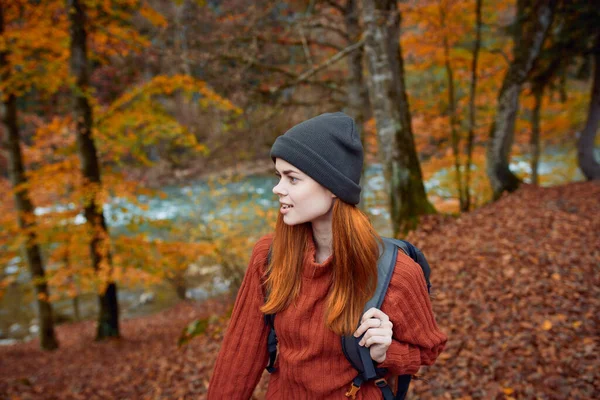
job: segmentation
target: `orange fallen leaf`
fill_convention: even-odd
[[[547,320],[546,319],[542,325],[542,329],[546,331],[548,331],[552,328],[552,324],[551,321]]]

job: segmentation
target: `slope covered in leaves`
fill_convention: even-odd
[[[482,398],[539,398],[544,399],[595,398],[600,390],[599,322],[600,289],[600,185],[596,183],[577,183],[553,188],[524,187],[494,203],[457,218],[433,216],[407,238],[423,249],[433,268],[433,305],[439,324],[449,336],[449,345],[436,364],[420,373],[427,381],[417,381],[411,386],[412,398]],[[158,314],[121,322],[124,340],[102,343],[93,343],[93,322],[58,326],[61,348],[55,353],[42,353],[35,342],[0,348],[0,398],[94,399],[107,398],[204,399],[210,375],[226,323],[226,311],[232,303],[221,298],[204,303],[184,303]],[[195,317],[206,323],[206,334],[193,339],[187,347],[177,350],[176,342],[182,329]],[[255,392],[256,398],[264,398],[267,380],[266,376]]]
[[[408,239],[423,249],[433,267],[434,309],[439,323],[449,336],[448,346],[436,364],[425,372],[428,384],[417,382],[413,389],[423,398],[456,398],[467,396],[486,399],[499,397],[561,399],[570,398],[596,398],[600,392],[600,345],[598,333],[600,315],[600,183],[575,183],[551,188],[524,187],[515,193],[437,228],[432,224],[412,233]]]

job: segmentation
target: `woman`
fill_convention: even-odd
[[[443,349],[447,339],[435,322],[421,268],[410,257],[399,253],[392,278],[381,309],[372,308],[363,314],[363,307],[375,290],[380,239],[367,218],[356,206],[360,199],[359,181],[363,164],[363,150],[354,120],[343,113],[321,115],[296,125],[274,142],[271,152],[279,182],[272,190],[278,196],[281,206],[274,235],[263,236],[254,247],[248,269],[236,300],[231,320],[220,351],[209,387],[208,399],[249,399],[268,361],[266,345],[268,330],[263,315],[276,313],[275,326],[279,342],[277,369],[270,378],[266,399],[343,399],[356,373],[341,351],[340,335],[353,334],[357,337],[365,333],[360,345],[368,347],[372,358],[392,375],[415,374],[421,365],[431,365]],[[363,384],[356,396],[360,399],[382,399],[381,391],[371,382]],[[267,265],[269,248],[272,248],[271,263]]]

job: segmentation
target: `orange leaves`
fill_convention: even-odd
[[[165,19],[163,15],[158,12],[148,5],[145,1],[141,6],[139,10],[140,14],[153,24],[154,26],[163,28],[167,26],[168,24],[167,20]]]
[[[463,182],[466,159],[466,142],[468,137],[472,53],[476,36],[476,23],[475,2],[468,0],[428,0],[403,2],[400,6],[403,14],[401,42],[404,53],[416,146],[423,160],[422,167],[425,179],[434,178],[427,191],[444,210],[453,210],[455,202],[450,197],[457,198],[458,192],[454,169],[455,157],[462,166]],[[479,53],[477,90],[475,100],[474,146],[473,151],[474,164],[472,170],[471,189],[477,205],[490,199],[485,169],[485,148],[501,79],[508,65],[502,54],[510,52],[512,45],[510,38],[497,21],[511,11],[513,3],[499,5],[493,12],[486,9],[483,15],[482,47]],[[459,151],[456,157],[451,150],[452,114],[454,117]],[[449,98],[449,72],[452,72],[453,98]]]
[[[443,64],[443,51],[442,47],[444,39],[448,41],[451,48],[465,40],[465,36],[471,32],[475,24],[474,7],[472,1],[463,0],[453,1],[439,1],[421,1],[402,6],[404,27],[411,27],[402,34],[402,43],[407,57],[422,70],[437,65]],[[463,53],[465,58],[471,58],[468,54]]]
[[[107,64],[112,57],[124,57],[131,53],[137,53],[151,44],[149,40],[133,26],[133,20],[138,12],[152,24],[161,27],[167,26],[165,19],[145,1],[141,0],[93,0],[88,2],[86,11],[89,22],[88,28],[91,54],[92,58]]]
[[[68,71],[68,33],[66,15],[60,12],[64,2],[53,0],[36,3],[26,2],[20,5],[16,1],[5,2],[5,32],[0,39],[0,48],[8,50],[8,76],[0,82],[0,91],[5,94],[12,93],[19,97],[33,88],[39,90],[41,94],[50,94],[56,92],[63,83]]]
[[[93,106],[94,124],[92,135],[100,155],[102,184],[87,182],[82,178],[72,118],[65,116],[68,104],[51,104],[49,112],[35,109],[25,122],[25,132],[36,129],[30,146],[23,145],[28,172],[27,188],[36,208],[35,241],[43,247],[48,282],[54,297],[49,300],[91,292],[102,292],[112,279],[126,285],[150,285],[183,274],[189,266],[201,257],[211,254],[214,249],[203,240],[197,244],[183,238],[172,238],[164,242],[149,240],[144,234],[130,238],[101,236],[99,251],[103,260],[96,272],[90,266],[89,241],[99,233],[88,230],[83,208],[92,203],[100,209],[117,198],[132,208],[148,208],[138,196],[155,194],[137,183],[125,179],[125,165],[151,165],[157,158],[149,152],[162,148],[207,153],[207,147],[196,140],[196,135],[178,120],[173,110],[174,99],[188,102],[226,117],[241,115],[241,109],[220,96],[204,82],[185,75],[160,76],[130,89],[105,108],[91,87],[85,94]],[[56,103],[68,101],[60,91],[75,84],[69,74],[69,29],[64,1],[21,2],[17,0],[8,7],[6,33],[0,37],[0,49],[10,50],[8,70],[10,79],[0,79],[0,89],[3,93],[26,94],[35,97],[39,93],[52,96]],[[110,62],[144,48],[150,43],[132,22],[140,14],[153,24],[164,27],[167,22],[143,0],[87,0],[86,4],[89,58],[97,62]],[[7,200],[0,203],[0,263],[5,266],[14,260],[18,263],[19,248],[31,232],[18,229],[13,208],[10,185],[6,185]],[[146,219],[139,215],[129,216],[132,235],[136,234]],[[107,265],[109,251],[113,256],[114,266]],[[133,215],[123,207],[120,213]],[[30,97],[24,99],[29,108]]]
[[[38,2],[13,1],[5,2],[5,33],[0,36],[0,51],[8,50],[8,65],[9,75],[0,81],[0,91],[4,94],[13,92],[18,98],[33,89],[44,95],[54,94],[69,82],[69,25],[64,0],[50,0]],[[166,25],[165,19],[146,2],[139,0],[93,0],[85,2],[88,21],[90,59],[107,63],[111,57],[123,57],[132,52],[138,52],[150,44],[147,38],[133,27],[132,21],[138,12],[154,25],[162,27]]]

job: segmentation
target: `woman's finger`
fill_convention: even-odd
[[[354,334],[355,337],[359,337],[368,330],[374,328],[381,328],[383,327],[388,328],[392,328],[392,323],[388,320],[386,321],[378,319],[373,318],[363,321]]]
[[[363,346],[373,337],[384,337],[388,336],[391,340],[392,333],[390,329],[382,328],[380,329],[369,329],[361,339],[359,342],[359,345]]]
[[[384,313],[380,310],[376,308],[372,307],[364,313],[361,319],[361,323],[369,319],[374,318],[379,319],[383,321],[389,321],[389,319],[388,315]]]
[[[381,345],[386,347],[387,349],[391,343],[391,337],[388,335],[379,335],[375,336],[371,336],[364,342],[363,346],[368,348],[372,346],[373,345]]]

